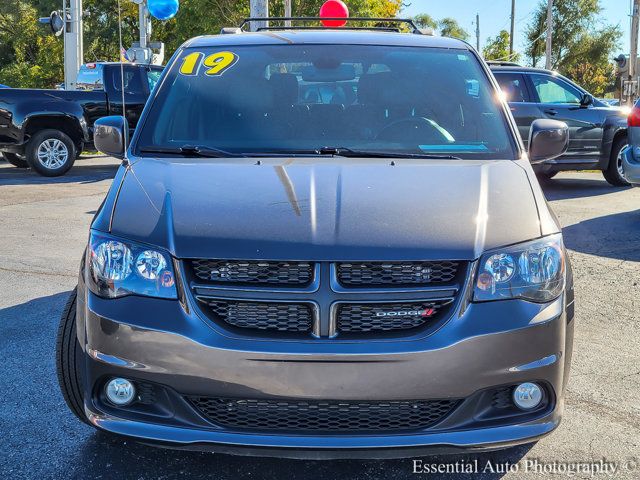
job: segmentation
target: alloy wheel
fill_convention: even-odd
[[[62,167],[67,161],[69,157],[69,152],[65,143],[58,139],[45,139],[38,147],[37,152],[37,157],[40,164],[49,169],[56,169]]]
[[[618,173],[623,179],[624,177],[623,154],[623,153],[628,146],[628,144],[626,144],[622,146],[622,147],[619,151],[616,160],[616,165]]]

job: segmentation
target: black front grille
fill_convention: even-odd
[[[157,399],[156,388],[153,384],[142,382],[136,381],[135,385],[137,392],[138,403],[147,405],[151,405],[155,404]]]
[[[435,284],[450,282],[456,277],[460,264],[452,261],[425,261],[421,262],[371,262],[337,263],[337,274],[339,283],[346,287],[384,287],[415,286]]]
[[[313,314],[311,305],[300,303],[283,303],[225,300],[206,298],[199,298],[200,302],[219,320],[238,328],[269,331],[290,332],[310,332],[313,324]]]
[[[325,401],[268,400],[188,397],[190,401],[207,420],[216,425],[232,429],[303,432],[365,432],[412,431],[425,429],[437,423],[450,413],[457,404],[458,400],[390,401],[382,402],[329,400]]]
[[[499,409],[513,408],[514,404],[512,398],[514,387],[512,386],[497,388],[493,393],[492,398],[492,407]]]
[[[351,303],[339,304],[336,311],[337,331],[347,333],[378,332],[385,332],[418,328],[439,317],[439,313],[448,305],[452,303],[452,299],[443,299],[420,302],[386,303]]]
[[[254,285],[278,285],[303,287],[310,284],[313,279],[313,264],[309,262],[283,262],[261,261],[227,260],[212,260],[200,259],[191,261],[194,274],[198,279],[219,284]]]

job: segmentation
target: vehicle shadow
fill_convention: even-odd
[[[632,211],[617,213],[590,219],[563,228],[563,235],[565,244],[569,249],[583,253],[627,261],[640,262],[640,209]]]
[[[238,456],[164,449],[150,446],[129,439],[100,432],[78,421],[67,408],[58,389],[54,356],[58,320],[70,292],[33,299],[21,304],[0,309],[0,384],[21,393],[0,404],[0,420],[3,432],[8,432],[0,441],[4,455],[0,462],[0,476],[8,478],[156,479],[209,478],[237,480],[241,478],[262,479],[324,479],[339,478],[362,479],[396,479],[415,478],[414,459],[313,461]],[[420,458],[423,470],[433,464],[454,473],[430,474],[430,478],[499,479],[531,449],[533,444],[493,452]]]
[[[332,479],[336,478],[363,479],[404,479],[415,478],[416,474],[430,469],[429,478],[438,479],[499,479],[509,472],[510,467],[517,464],[534,445],[529,444],[504,450],[479,454],[453,455],[386,460],[351,460],[313,461],[260,457],[250,457],[211,453],[170,450],[145,445],[99,432],[95,432],[87,437],[77,458],[91,458],[91,463],[73,461],[73,476],[77,478],[100,478],[103,472],[109,472],[110,478],[134,479],[143,478],[154,478],[161,473],[163,479],[194,478],[211,478],[212,473],[219,480],[246,478],[257,479]]]
[[[608,184],[604,178],[599,178],[594,175],[594,178],[573,178],[566,176],[545,181],[540,183],[543,191],[548,200],[565,200],[573,198],[592,197],[614,193],[621,190],[625,190],[634,187],[615,187]]]
[[[76,183],[85,184],[94,183],[113,178],[120,163],[119,161],[108,157],[87,155],[78,159],[72,168],[65,175],[58,177],[44,177],[29,169],[17,168],[3,161],[0,161],[0,186],[7,185],[36,185],[57,184]]]
[[[613,187],[603,179],[595,175],[594,178],[571,178],[566,176],[542,182],[540,184],[547,199],[551,201],[587,197],[592,197],[614,193],[617,191],[628,189],[634,187]]]

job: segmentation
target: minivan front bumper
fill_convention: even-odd
[[[488,428],[480,430],[435,433],[419,435],[354,436],[320,436],[246,435],[235,433],[215,432],[130,421],[87,411],[91,422],[99,428],[121,435],[132,437],[144,443],[160,447],[241,455],[301,459],[377,459],[406,458],[414,456],[463,453],[470,451],[490,451],[537,441],[553,431],[559,425],[561,417],[561,406],[551,414],[536,422]]]
[[[78,335],[84,354],[85,413],[90,422],[103,430],[170,447],[299,458],[399,457],[428,452],[455,451],[461,449],[493,449],[533,441],[557,428],[560,420],[573,340],[573,315],[564,296],[546,305],[516,300],[458,305],[451,318],[433,334],[420,339],[351,340],[329,339],[294,340],[246,339],[229,336],[215,329],[191,305],[186,308],[177,301],[138,297],[104,300],[87,291],[81,279],[78,292]],[[185,399],[192,395],[235,399],[373,401],[424,400],[449,398],[460,399],[460,406],[436,424],[421,431],[356,434],[334,433],[250,431],[221,427],[208,421]],[[544,386],[548,401],[543,410],[502,415],[491,411],[485,400],[494,389],[532,381]],[[105,381],[116,376],[156,386],[158,392],[150,403],[121,408],[108,404],[103,395]]]

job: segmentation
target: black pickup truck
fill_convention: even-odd
[[[122,73],[119,63],[100,62],[83,65],[79,73],[76,91],[31,89],[0,89],[0,151],[7,161],[18,167],[25,168],[29,167],[44,176],[58,176],[66,173],[83,150],[93,148],[93,124],[98,118],[109,115],[122,114],[123,90],[122,86],[124,82],[124,96],[125,112],[130,128],[134,129],[148,97],[160,75],[163,67],[150,65],[124,64]]]

